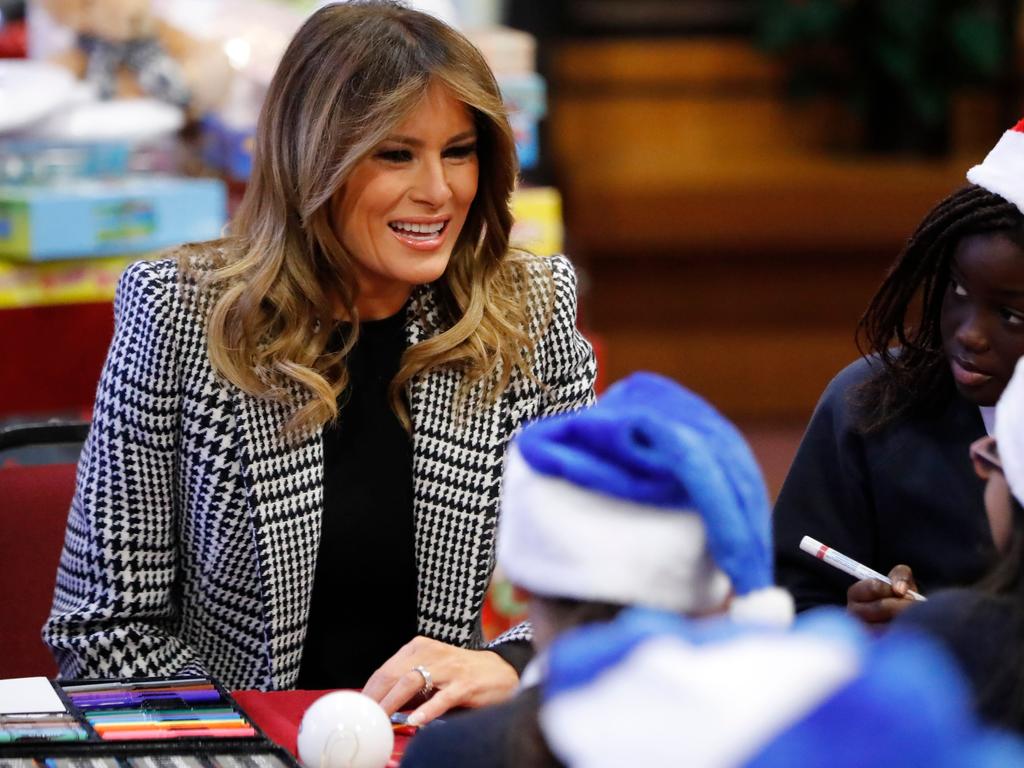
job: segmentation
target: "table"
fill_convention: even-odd
[[[233,692],[234,698],[267,737],[290,752],[297,757],[297,748],[296,744],[297,732],[304,712],[317,698],[329,692],[325,690],[291,690],[266,692],[251,690]],[[407,745],[411,737],[396,731],[395,736],[395,747],[388,768],[397,768]]]

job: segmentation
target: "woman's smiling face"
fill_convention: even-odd
[[[400,310],[414,286],[431,282],[443,275],[477,192],[479,169],[476,147],[477,136],[473,117],[466,105],[454,98],[444,86],[432,83],[416,108],[366,157],[356,165],[343,188],[334,196],[334,221],[340,241],[354,259],[359,289],[356,305],[362,319],[384,318]]]

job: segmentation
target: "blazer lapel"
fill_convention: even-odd
[[[306,630],[309,604],[319,541],[323,500],[323,449],[320,429],[288,439],[282,432],[291,410],[280,403],[264,400],[238,391],[236,398],[238,413],[238,442],[262,590],[273,688],[291,687],[298,672]]]
[[[470,390],[468,403],[460,403],[458,391],[463,378],[457,371],[441,369],[416,378],[407,389],[413,432],[414,515],[418,580],[418,631],[445,642],[467,645],[480,641],[479,610],[490,578],[504,441],[500,439],[503,426],[501,402],[481,408],[475,399],[479,392]],[[430,337],[439,326],[437,309],[432,290],[425,286],[412,297],[407,328],[410,345]]]

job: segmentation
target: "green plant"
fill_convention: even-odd
[[[757,39],[762,48],[780,55],[788,67],[790,93],[799,98],[824,93],[842,97],[864,122],[868,143],[879,149],[909,148],[902,145],[944,133],[947,124],[950,94],[962,84],[997,84],[1005,75],[1019,3],[1014,0],[759,0]]]

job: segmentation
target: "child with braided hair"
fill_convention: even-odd
[[[982,576],[994,548],[983,504],[983,487],[968,459],[968,445],[992,430],[993,408],[1024,350],[1024,127],[1024,120],[1005,134],[983,163],[968,171],[969,184],[935,206],[918,227],[870,303],[857,328],[863,358],[848,366],[830,383],[817,406],[779,496],[774,515],[777,582],[793,592],[798,611],[824,604],[845,604],[850,612],[871,623],[885,623],[911,603],[906,592],[969,584]],[[848,577],[799,551],[799,541],[806,534],[891,577],[892,585],[868,578],[850,585]]]

